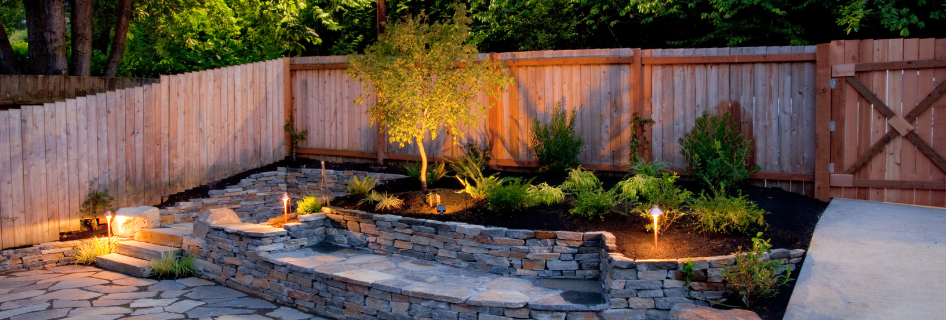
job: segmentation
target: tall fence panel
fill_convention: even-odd
[[[159,82],[93,94],[57,102],[0,111],[0,249],[58,240],[61,232],[78,231],[81,218],[80,207],[90,190],[107,190],[115,199],[115,207],[157,205],[163,197],[283,159],[286,155],[286,143],[283,129],[286,119],[286,76],[288,58],[162,77]]]

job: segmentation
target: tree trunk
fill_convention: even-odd
[[[2,23],[0,23],[0,74],[21,74],[21,71],[18,65],[11,45],[4,27]]]
[[[92,42],[92,4],[93,0],[72,0],[72,16],[71,20],[72,30],[72,67],[71,74],[75,76],[90,76],[91,72]]]
[[[427,191],[427,174],[426,176],[427,170],[428,162],[424,147],[422,138],[415,138],[418,145],[419,151],[421,158],[421,169],[420,174],[421,188],[421,192],[426,193]]]
[[[385,0],[377,0],[376,18],[377,24],[377,33],[379,37],[384,31],[384,26],[386,22],[386,7]]]
[[[49,61],[45,36],[44,35],[46,27],[46,0],[23,0],[28,36],[27,40],[28,44],[29,73],[34,74],[46,74],[49,66]]]
[[[118,15],[115,27],[114,37],[111,43],[111,48],[106,62],[105,73],[104,77],[115,77],[117,73],[120,62],[123,56],[130,21],[132,0],[117,0],[119,1],[117,9]]]
[[[46,28],[44,35],[47,45],[47,54],[49,58],[49,66],[47,74],[52,75],[66,75],[68,71],[68,62],[66,56],[65,27],[65,11],[64,0],[46,0]]]

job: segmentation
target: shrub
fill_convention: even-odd
[[[681,153],[694,171],[694,175],[701,180],[708,186],[714,188],[718,186],[724,188],[737,185],[748,179],[749,175],[759,170],[758,166],[749,163],[750,155],[752,151],[751,141],[739,132],[738,124],[730,120],[730,113],[726,112],[721,116],[709,116],[705,113],[696,120],[696,126],[678,141],[682,147]]]
[[[389,195],[386,193],[379,193],[376,191],[372,190],[365,198],[360,201],[362,203],[375,204],[375,209],[379,211],[389,211],[398,209],[402,207],[404,203],[402,200],[393,195]]]
[[[723,279],[732,286],[733,291],[740,295],[743,302],[747,307],[751,307],[753,303],[762,298],[775,296],[778,292],[779,287],[793,280],[789,276],[792,271],[790,267],[783,264],[777,260],[770,260],[764,259],[764,254],[768,252],[771,246],[767,240],[761,238],[763,233],[759,232],[752,240],[754,245],[749,252],[735,252],[735,265],[723,268]]]
[[[591,219],[596,218],[603,220],[605,215],[609,213],[619,201],[614,189],[607,191],[600,189],[582,191],[576,195],[575,201],[573,203],[573,208],[569,210],[569,214]]]
[[[531,180],[524,180],[517,178],[507,178],[503,180],[504,184],[492,188],[488,193],[486,197],[488,210],[495,212],[516,212],[521,210],[529,204],[529,196],[528,191]]]
[[[495,187],[501,185],[502,181],[496,175],[488,176],[484,176],[483,171],[486,167],[489,156],[488,151],[480,150],[474,145],[468,145],[466,153],[455,161],[451,163],[451,167],[456,173],[455,177],[465,188],[458,193],[466,192],[476,200],[481,200],[485,199],[489,191]]]
[[[98,256],[109,254],[115,251],[115,247],[119,240],[117,237],[95,237],[87,239],[81,240],[73,249],[76,259],[75,263],[78,264],[89,265],[93,264]]]
[[[648,162],[648,161],[642,158],[638,157],[631,163],[630,167],[630,171],[636,174],[649,176],[654,177],[659,177],[661,173],[666,172],[671,168],[670,164],[664,161],[658,160]]]
[[[284,126],[284,131],[288,134],[290,142],[290,154],[292,161],[295,161],[297,156],[298,144],[307,140],[308,130],[298,131],[294,131],[294,119],[292,115],[290,115],[288,120]]]
[[[546,205],[551,205],[560,203],[564,201],[564,193],[560,188],[551,186],[544,182],[538,185],[532,185],[527,188],[527,206]]]
[[[151,277],[159,279],[177,279],[189,277],[197,275],[197,269],[194,263],[194,258],[189,255],[180,256],[176,254],[168,254],[160,259],[151,260],[150,264],[151,268]]]
[[[674,183],[678,178],[677,174],[662,173],[659,177],[639,174],[619,182],[615,187],[619,191],[621,199],[631,202],[635,202],[632,212],[637,213],[646,218],[650,218],[648,211],[653,205],[657,205],[664,211],[664,215],[660,217],[661,232],[668,229],[677,219],[683,216],[682,206],[693,194],[689,191],[678,188]],[[653,230],[654,226],[652,222],[646,226],[648,231]]]
[[[321,212],[321,203],[316,197],[312,196],[304,196],[302,199],[296,202],[297,208],[297,212],[304,215],[309,214]]]
[[[753,225],[761,226],[765,225],[764,216],[767,212],[759,207],[740,192],[737,196],[730,197],[721,192],[716,192],[711,196],[701,192],[699,197],[692,200],[689,206],[692,212],[697,216],[697,228],[703,232],[725,233],[740,232],[745,233]]]
[[[432,164],[428,169],[426,181],[427,181],[427,184],[434,184],[446,175],[446,170],[445,163],[441,162]],[[406,172],[409,177],[418,180],[420,180],[421,163],[413,164],[409,162],[403,166]]]
[[[350,194],[357,196],[365,196],[374,188],[378,181],[378,179],[373,177],[367,176],[363,179],[359,180],[357,176],[353,176],[351,180],[347,183],[347,189]]]
[[[542,170],[550,170],[560,172],[578,167],[580,163],[578,159],[582,142],[575,132],[576,113],[573,109],[569,115],[564,109],[564,100],[556,103],[552,108],[551,121],[547,124],[543,124],[537,119],[533,119],[531,129],[531,140],[536,158]]]
[[[586,191],[593,191],[602,189],[602,182],[595,176],[593,172],[584,170],[580,168],[570,170],[566,179],[560,187],[565,193],[576,194]]]
[[[96,220],[99,214],[102,214],[109,210],[113,209],[114,198],[109,195],[108,190],[97,190],[94,186],[95,182],[93,180],[90,184],[89,192],[85,201],[81,204],[80,211],[85,218],[92,220],[87,227],[93,230],[97,229],[97,224]]]

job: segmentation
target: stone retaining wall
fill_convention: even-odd
[[[209,198],[196,199],[186,202],[179,202],[172,206],[160,210],[160,219],[162,224],[189,222],[193,221],[199,213],[208,209],[229,208],[235,211],[244,222],[264,222],[283,213],[281,197],[283,193],[288,192],[291,198],[290,204],[294,206],[296,201],[307,195],[321,197],[320,187],[322,179],[321,169],[293,168],[280,168],[276,171],[253,174],[236,185],[229,186],[221,190],[209,190]],[[361,178],[371,176],[378,179],[380,184],[396,179],[406,178],[402,175],[357,171],[344,171],[326,170],[326,195],[331,198],[347,195],[347,183],[354,176]]]
[[[76,241],[52,242],[35,245],[29,247],[17,249],[11,249],[0,251],[0,272],[43,268],[47,266],[73,264],[75,260],[73,248],[80,242]]]
[[[492,227],[459,223],[369,213],[361,211],[326,207],[327,217],[333,222],[325,226],[325,240],[340,246],[353,247],[366,247],[378,254],[397,254],[423,260],[435,261],[456,267],[476,269],[499,274],[549,278],[598,278],[600,266],[599,252],[605,232],[538,231]]]

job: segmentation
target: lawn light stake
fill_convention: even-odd
[[[657,205],[653,205],[651,209],[647,213],[652,216],[654,221],[654,231],[655,245],[655,249],[658,249],[658,242],[659,220],[659,216],[663,214],[664,213]]]
[[[284,194],[281,199],[283,201],[284,209],[284,223],[288,223],[288,203],[290,199],[290,196],[289,198],[288,193],[284,193]]]
[[[446,210],[446,206],[444,205],[439,205],[438,204],[437,209],[438,214],[442,216],[444,214]]]
[[[107,222],[108,236],[110,239],[111,235],[111,228],[110,224],[112,215],[111,211],[107,211],[104,216],[105,217]],[[95,223],[97,224],[97,220]]]

